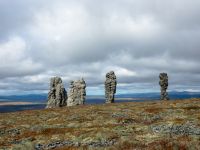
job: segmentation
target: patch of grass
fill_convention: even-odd
[[[72,128],[46,128],[48,129],[44,129],[39,133],[47,136],[51,135],[56,134],[65,134],[67,132],[74,132],[74,129]]]
[[[145,112],[156,114],[161,113],[159,112],[163,112],[163,109],[159,108],[148,108],[144,110],[146,111]]]
[[[115,145],[115,149],[122,150],[127,150],[140,149],[144,149],[146,147],[144,143],[136,141],[133,140],[135,139],[131,139],[128,141],[119,141],[119,143]]]
[[[183,107],[183,109],[188,110],[193,110],[191,109],[196,110],[200,110],[200,107],[198,106],[190,106],[186,107]]]
[[[176,124],[183,124],[185,121],[186,120],[181,118],[177,118],[172,121]]]
[[[0,124],[1,130],[5,130],[8,131],[14,129],[19,129],[21,134],[0,133],[0,149],[12,149],[19,143],[23,145],[25,143],[24,147],[31,147],[33,143],[37,143],[44,144],[53,143],[58,140],[65,141],[69,141],[82,143],[86,142],[97,142],[114,141],[114,145],[92,146],[82,144],[78,148],[74,145],[63,145],[62,147],[58,147],[55,149],[70,149],[74,150],[79,149],[87,149],[98,150],[109,149],[107,150],[128,149],[170,149],[198,149],[200,146],[198,136],[189,135],[189,137],[180,135],[172,136],[159,132],[152,132],[151,126],[158,126],[172,124],[184,124],[189,121],[193,123],[195,126],[199,127],[200,113],[200,102],[199,98],[194,100],[183,100],[163,102],[136,102],[95,105],[76,106],[63,108],[39,110],[35,111],[25,111],[13,113],[0,114]]]

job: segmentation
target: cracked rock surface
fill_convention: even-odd
[[[46,108],[50,108],[61,107],[66,105],[67,97],[67,93],[62,82],[62,79],[59,77],[52,77],[50,80],[50,89],[48,95],[48,99]]]
[[[72,81],[71,81],[70,85],[69,96],[67,102],[67,106],[83,105],[85,103],[86,91],[86,84],[84,80],[85,79],[80,79],[82,80]]]
[[[161,100],[169,100],[167,89],[168,87],[168,77],[167,73],[160,73],[159,77],[160,79],[159,84],[161,88]]]
[[[115,73],[112,71],[111,71],[106,74],[105,89],[105,93],[106,103],[113,103],[114,101],[114,97],[116,92],[116,88],[117,82]]]

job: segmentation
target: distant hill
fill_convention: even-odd
[[[12,95],[6,96],[2,95],[1,94],[0,99],[12,101],[18,101],[35,102],[46,102],[47,98],[47,94],[31,94],[27,95]],[[118,94],[117,93],[116,98],[130,98],[147,99],[151,100],[153,99],[155,100],[160,99],[160,93],[130,93],[128,94]],[[196,98],[200,98],[200,93],[194,92],[189,92],[185,91],[181,92],[171,91],[173,92],[169,92],[169,95],[170,99],[181,99]],[[97,99],[105,99],[104,96],[105,95],[87,95],[86,100]]]
[[[118,98],[140,98],[155,99],[160,99],[160,93],[131,93],[133,94],[129,93],[131,94],[120,94],[115,96]],[[200,98],[200,93],[194,92],[189,92],[185,91],[181,92],[172,91],[168,93],[171,100],[172,99],[181,99],[196,98]]]
[[[32,102],[36,101],[37,102],[42,102],[46,101],[47,97],[47,94],[30,94],[28,95],[14,95],[4,96],[0,96],[0,99],[2,99],[6,101],[6,100],[15,101],[28,101]]]
[[[200,98],[200,93],[196,92],[190,92],[185,91],[181,92],[170,92],[169,95],[171,99],[180,99],[195,98]]]

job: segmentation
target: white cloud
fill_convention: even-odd
[[[117,77],[121,78],[128,77],[132,77],[137,76],[137,73],[133,71],[129,70],[128,69],[116,66],[108,66],[110,67],[106,67],[104,72],[102,73],[106,74],[104,73],[111,71],[112,69],[115,73]]]
[[[24,40],[19,37],[13,37],[11,38],[7,41],[3,43],[0,44],[0,53],[1,65],[14,65],[12,64],[20,60],[25,57],[26,44]]]
[[[14,36],[16,37],[12,37],[6,41],[0,44],[0,61],[1,59],[0,70],[1,70],[0,75],[1,78],[17,76],[22,76],[36,73],[36,72],[40,71],[41,67],[41,65],[34,62],[31,59],[28,55],[27,52],[27,48],[26,43],[22,38],[18,37]]]
[[[0,19],[1,23],[0,30],[1,33],[0,38],[0,87],[11,90],[9,91],[39,90],[43,91],[48,89],[50,76],[62,76],[66,87],[67,87],[70,80],[78,79],[83,76],[86,80],[88,87],[89,93],[97,92],[102,93],[103,85],[106,73],[111,70],[115,71],[119,85],[119,92],[132,91],[139,89],[142,91],[154,90],[159,89],[158,80],[158,74],[161,72],[168,72],[170,79],[170,89],[191,89],[195,90],[200,88],[197,84],[200,80],[199,72],[200,62],[199,58],[200,54],[199,48],[200,44],[198,40],[200,37],[200,23],[198,17],[200,12],[199,1],[171,0],[165,2],[140,0],[121,0],[111,1],[103,0],[100,2],[96,0],[70,0],[66,1],[62,0],[55,1],[51,0],[29,0],[31,1],[21,0],[15,2],[11,0],[2,0],[0,6]],[[183,86],[187,83],[187,87]]]

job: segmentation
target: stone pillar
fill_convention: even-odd
[[[106,103],[113,103],[114,101],[114,97],[116,92],[116,88],[117,82],[115,73],[112,71],[111,71],[106,74],[105,89],[105,93]]]
[[[50,80],[50,89],[48,95],[48,99],[46,108],[50,108],[61,107],[66,105],[67,95],[67,93],[62,82],[62,79],[59,77],[52,77]]]
[[[83,105],[85,103],[86,91],[86,84],[83,78],[81,80],[73,81],[71,81],[70,85],[69,96],[67,102],[67,106]]]
[[[168,93],[167,94],[168,82],[168,77],[167,73],[160,73],[159,77],[160,79],[159,84],[161,88],[161,100],[169,100]]]

